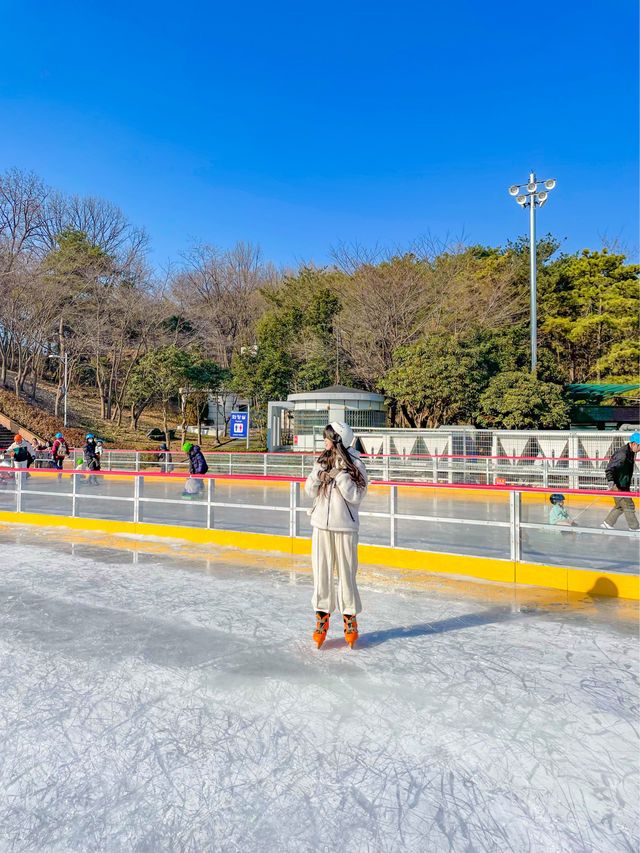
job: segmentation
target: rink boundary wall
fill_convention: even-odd
[[[563,494],[570,495],[577,503],[590,502],[593,497],[620,497],[620,492],[596,488],[575,489],[566,487],[553,487],[514,485],[474,484],[421,482],[398,480],[370,480],[368,486],[408,488],[425,490],[436,489],[446,492],[464,494],[465,499],[481,499],[481,492],[504,493],[506,498],[510,492],[520,492],[524,502],[534,501],[537,494],[552,494],[561,490]],[[110,470],[93,472],[97,476],[106,480],[118,480],[124,478],[147,478],[162,482],[174,482],[190,478],[204,480],[222,480],[230,483],[252,481],[286,484],[293,482],[304,484],[307,478],[285,475],[267,475],[250,473],[234,474],[219,473],[200,475],[190,475],[184,472],[171,473],[122,471]],[[54,469],[15,468],[10,470],[14,473],[23,472],[35,477],[56,478],[60,472]],[[62,473],[62,479],[69,479],[74,476],[85,477],[91,472],[65,469]],[[623,495],[636,499],[640,499],[640,491],[631,490]]]
[[[556,589],[566,592],[598,594],[640,601],[640,577],[620,573],[606,572],[479,557],[360,544],[358,548],[360,562],[404,570],[478,579],[505,584],[515,584]],[[303,556],[311,554],[311,539],[278,535],[131,522],[84,518],[76,518],[19,512],[0,511],[0,522],[101,532],[134,536],[154,536],[159,538],[230,547],[246,550],[272,552]]]

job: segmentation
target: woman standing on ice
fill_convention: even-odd
[[[316,612],[317,626],[313,636],[319,649],[326,637],[330,614],[335,608],[334,566],[338,574],[338,607],[343,615],[345,640],[352,647],[358,636],[356,614],[361,611],[361,602],[356,583],[358,560],[357,550],[359,525],[358,508],[367,490],[366,468],[360,458],[360,453],[351,447],[354,437],[351,427],[342,422],[333,422],[324,429],[325,450],[319,457],[305,483],[305,493],[314,499],[311,515],[312,534],[312,563],[314,587],[312,604]]]

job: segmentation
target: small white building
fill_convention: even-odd
[[[314,452],[313,429],[335,421],[345,422],[355,429],[367,429],[384,427],[387,419],[385,401],[385,397],[382,395],[340,385],[335,385],[307,392],[290,394],[287,399],[287,405],[293,416],[293,449],[297,451]]]
[[[244,411],[248,410],[250,401],[222,388],[219,394],[210,393],[208,400],[208,417],[207,415],[208,426],[211,432],[215,432],[216,427],[221,434],[224,434],[229,425],[230,417],[231,412]]]
[[[208,396],[206,408],[201,427],[202,434],[223,436],[228,434],[231,412],[245,411],[249,409],[250,401],[222,388],[219,392],[207,391]],[[198,430],[198,426],[188,426],[187,431],[191,433]],[[179,389],[182,394],[189,389]]]

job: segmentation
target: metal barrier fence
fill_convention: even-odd
[[[440,483],[404,485],[372,482],[361,512],[360,543],[387,547],[601,571],[638,574],[638,531],[601,528],[602,521],[614,507],[613,492],[567,492],[565,504],[576,526],[566,527],[549,524],[549,493],[537,489],[467,486],[462,488]],[[0,469],[0,510],[152,524],[263,533],[309,538],[311,530],[308,512],[312,502],[303,494],[300,478],[223,474],[189,479],[190,484],[203,484],[196,494],[187,494],[182,474],[64,472],[46,471],[7,471]],[[425,555],[425,571],[430,567]]]
[[[377,454],[364,457],[371,478],[391,482],[521,486],[560,489],[606,488],[605,468],[609,459],[578,457],[543,458],[539,457],[439,455],[391,455]],[[315,454],[295,453],[228,453],[212,452],[205,454],[211,474],[255,474],[266,476],[306,477],[317,458]],[[166,456],[156,451],[104,450],[101,463],[103,470],[174,472],[189,472],[185,454],[173,452],[171,464],[158,459]],[[82,450],[73,450],[70,464],[75,468],[82,460]],[[634,477],[634,488],[640,488],[640,472]]]
[[[602,460],[609,457],[628,440],[633,431],[595,430],[516,430],[482,429],[460,426],[448,426],[435,429],[420,429],[386,428],[373,429],[353,428],[364,452],[370,455],[414,455],[490,457],[543,458],[558,460],[562,458]],[[323,448],[322,427],[313,427],[313,448],[319,453]]]

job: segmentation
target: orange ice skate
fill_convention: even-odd
[[[325,640],[329,624],[329,613],[316,612],[317,622],[316,630],[314,631],[313,638],[316,643],[319,649]]]
[[[344,625],[345,640],[350,646],[352,649],[355,642],[358,638],[358,629],[356,616],[343,615]]]

